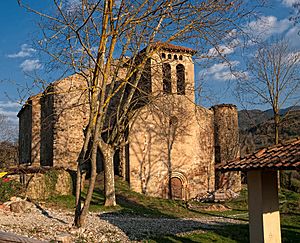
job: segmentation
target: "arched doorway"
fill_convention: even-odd
[[[166,178],[165,183],[165,188],[164,193],[165,191],[165,197],[179,200],[186,200],[188,199],[188,195],[187,188],[188,188],[187,184],[187,180],[185,176],[185,175],[180,172],[172,172],[171,175]]]
[[[171,198],[174,199],[180,199],[180,200],[184,199],[183,196],[183,185],[181,180],[177,177],[172,177],[170,182],[171,186],[171,194],[172,194]]]

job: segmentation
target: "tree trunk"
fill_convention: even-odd
[[[92,199],[93,192],[94,190],[97,173],[96,168],[97,150],[98,146],[97,145],[98,141],[96,138],[93,143],[91,154],[91,176],[89,182],[89,186],[85,201],[82,209],[80,212],[79,217],[75,217],[75,226],[80,227],[84,226],[85,224],[85,222],[86,216],[89,210],[90,203]],[[82,208],[81,207],[80,203],[77,207],[80,208],[78,207]],[[79,183],[78,186],[81,187],[81,183]]]
[[[76,194],[75,205],[75,215],[74,222],[75,226],[79,227],[77,223],[79,219],[81,211],[81,189],[82,191],[81,184],[81,178],[82,178],[80,165],[77,166],[76,183],[76,189],[75,196]]]
[[[120,159],[119,168],[119,173],[122,178],[123,181],[126,181],[126,157],[125,150],[126,152],[125,146],[124,144],[124,146],[120,146],[119,153],[119,161]]]
[[[275,113],[274,116],[274,122],[275,138],[274,137],[275,141],[275,144],[278,144],[279,142],[279,131],[280,115],[277,113]]]
[[[168,198],[170,199],[174,199],[172,197],[172,186],[171,182],[172,172],[171,155],[171,148],[169,147],[171,147],[168,143],[168,155],[167,153],[168,159],[167,157],[168,163],[168,192],[169,190],[168,194]]]
[[[77,171],[76,178],[76,189],[75,193],[76,197],[75,202],[75,210],[74,225],[77,227],[81,227],[80,221],[81,213],[82,215],[81,202],[81,196],[82,186],[85,175],[86,174],[82,174],[82,164],[85,158],[91,136],[91,134],[90,123],[89,125],[86,132],[85,139],[81,152],[78,159]]]
[[[172,199],[172,189],[171,178],[172,180],[171,176],[171,172],[169,172],[168,179],[168,192],[169,190],[168,194],[168,198],[171,199]]]
[[[104,206],[116,206],[115,186],[114,177],[114,164],[113,160],[114,154],[115,151],[111,145],[110,145],[105,144],[104,146],[102,142],[102,148],[106,148],[104,150],[105,163],[104,161],[104,173],[105,193],[105,201]]]
[[[277,145],[279,142],[279,128],[280,118],[279,111],[277,111],[276,113],[275,111],[274,118],[274,132],[275,132],[274,136],[275,144]],[[283,171],[280,171],[280,169],[277,173],[278,179],[277,177],[278,183],[278,189],[280,189],[281,185],[281,180]]]
[[[86,216],[88,212],[94,189],[95,185],[96,175],[97,177],[96,171],[96,166],[93,168],[91,170],[91,177],[90,179],[88,192],[82,209],[81,212],[80,217],[75,221],[75,225],[78,227],[81,227],[85,225],[85,222]],[[96,162],[95,164],[96,165]]]

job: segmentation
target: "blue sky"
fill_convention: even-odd
[[[43,63],[39,58],[38,53],[31,45],[31,41],[32,37],[36,36],[37,31],[36,22],[38,22],[38,18],[22,9],[18,5],[16,0],[7,0],[5,1],[0,1],[0,20],[2,24],[0,30],[1,37],[0,42],[0,113],[7,115],[12,122],[17,122],[16,115],[19,108],[18,102],[20,99],[20,91],[22,97],[22,88],[31,83],[32,78],[28,77],[25,73],[32,75],[36,72],[43,72]],[[253,30],[262,33],[262,38],[268,39],[275,34],[282,34],[287,37],[295,48],[300,48],[300,38],[297,34],[299,29],[292,24],[288,19],[293,11],[291,4],[300,0],[274,0],[270,2],[274,5],[261,11],[262,19],[268,27],[263,28],[261,22],[254,22],[250,24]],[[205,71],[196,68],[195,73],[196,79],[201,79],[204,75],[205,83],[205,87],[212,92],[203,94],[208,94],[213,98],[213,102],[228,103],[237,103],[228,87],[228,82],[234,82],[234,78],[229,73],[228,67],[224,64],[215,64],[206,67]],[[227,48],[223,50],[232,58],[232,63],[237,66],[240,65],[240,60],[234,56],[235,49]],[[37,8],[47,8],[50,0],[38,1],[31,1]]]

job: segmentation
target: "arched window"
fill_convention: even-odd
[[[176,67],[177,83],[177,94],[180,95],[185,95],[185,70],[184,65],[180,64],[179,63]]]
[[[177,126],[178,122],[178,118],[175,116],[171,116],[169,120],[169,125],[172,126]]]
[[[168,54],[168,59],[172,59],[172,55],[170,54]]]
[[[179,57],[179,60],[183,60],[183,56],[181,54]]]
[[[171,81],[171,68],[170,64],[166,63],[163,63],[163,92],[169,94],[172,92]]]
[[[178,60],[178,57],[175,53],[174,58],[176,60]]]
[[[166,54],[164,53],[162,53],[162,57],[163,59],[166,58]]]

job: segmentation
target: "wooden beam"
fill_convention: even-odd
[[[42,241],[25,237],[21,236],[11,233],[0,231],[0,242],[3,243],[9,242],[10,243],[44,243],[48,241]]]

